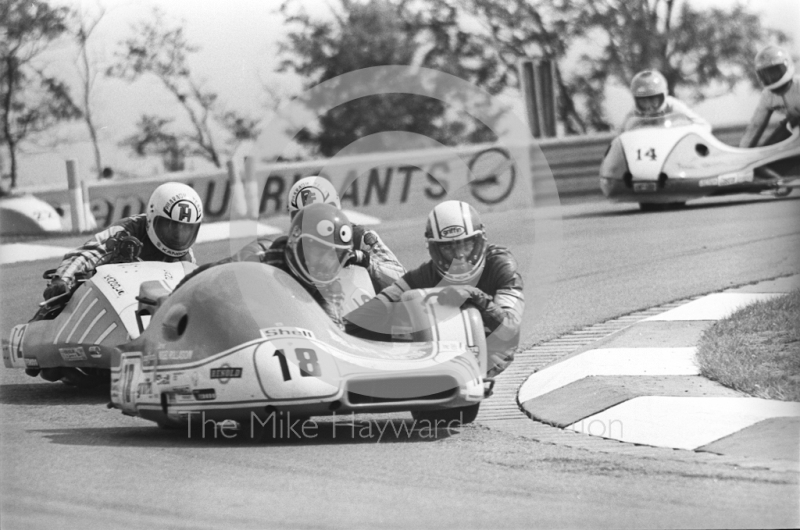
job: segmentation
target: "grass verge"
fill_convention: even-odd
[[[800,289],[785,295],[744,307],[727,318],[719,321],[705,331],[698,345],[697,358],[702,375],[724,385],[756,397],[788,401],[800,401]]]

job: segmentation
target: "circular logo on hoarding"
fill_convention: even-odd
[[[500,203],[507,199],[513,190],[516,178],[516,171],[515,162],[507,150],[497,147],[492,147],[475,155],[468,165],[473,178],[469,183],[472,195],[481,202],[488,205]]]

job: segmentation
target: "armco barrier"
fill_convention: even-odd
[[[540,140],[535,148],[492,145],[478,145],[459,148],[387,153],[284,164],[261,165],[255,172],[255,184],[248,191],[256,190],[259,215],[265,217],[286,212],[285,198],[291,185],[300,177],[323,173],[341,190],[342,206],[384,219],[422,216],[445,196],[469,201],[482,211],[523,207],[533,204],[533,187],[530,175],[542,167],[541,153],[553,174],[560,198],[601,197],[597,172],[603,155],[614,136],[610,133],[571,138]],[[162,177],[88,183],[92,211],[99,227],[104,227],[123,217],[143,212],[150,192],[166,179]],[[204,172],[170,173],[168,179],[188,183],[196,189],[203,200],[207,221],[229,219],[233,193],[226,170]],[[67,203],[67,189],[30,189],[38,197],[58,207]],[[744,130],[744,125],[719,127],[713,132],[721,141],[736,145]],[[470,170],[475,174],[470,185]]]

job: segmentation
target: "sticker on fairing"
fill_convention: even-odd
[[[84,350],[82,346],[70,348],[59,348],[59,352],[62,358],[66,361],[71,362],[81,361],[88,360]]]
[[[193,350],[163,350],[157,352],[157,354],[159,361],[182,360],[190,360],[193,356]]]
[[[747,182],[752,182],[754,177],[752,171],[747,172],[737,172],[720,175],[718,179],[719,186],[724,186]]]
[[[266,339],[270,339],[290,337],[303,337],[312,339],[316,338],[313,332],[306,329],[294,327],[272,327],[270,328],[264,328],[260,329],[261,336]]]

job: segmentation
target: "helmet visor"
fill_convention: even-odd
[[[316,238],[301,236],[296,247],[296,259],[298,264],[308,275],[312,281],[320,283],[328,283],[334,280],[338,275],[351,254],[351,248],[346,245],[338,245],[322,241]]]
[[[786,73],[788,68],[787,68],[786,64],[779,64],[775,65],[771,65],[758,70],[757,74],[761,83],[765,86],[771,85],[779,81]]]
[[[451,241],[429,240],[429,253],[440,271],[449,275],[459,275],[469,273],[480,264],[485,252],[485,237],[481,231],[467,238]]]
[[[664,104],[665,98],[664,94],[657,94],[650,96],[644,96],[636,97],[635,100],[636,106],[639,111],[645,113],[650,113],[657,112],[661,107]]]
[[[173,220],[165,217],[158,216],[153,219],[154,230],[159,240],[167,247],[175,251],[181,251],[188,250],[194,243],[199,232],[200,223],[186,223]]]

